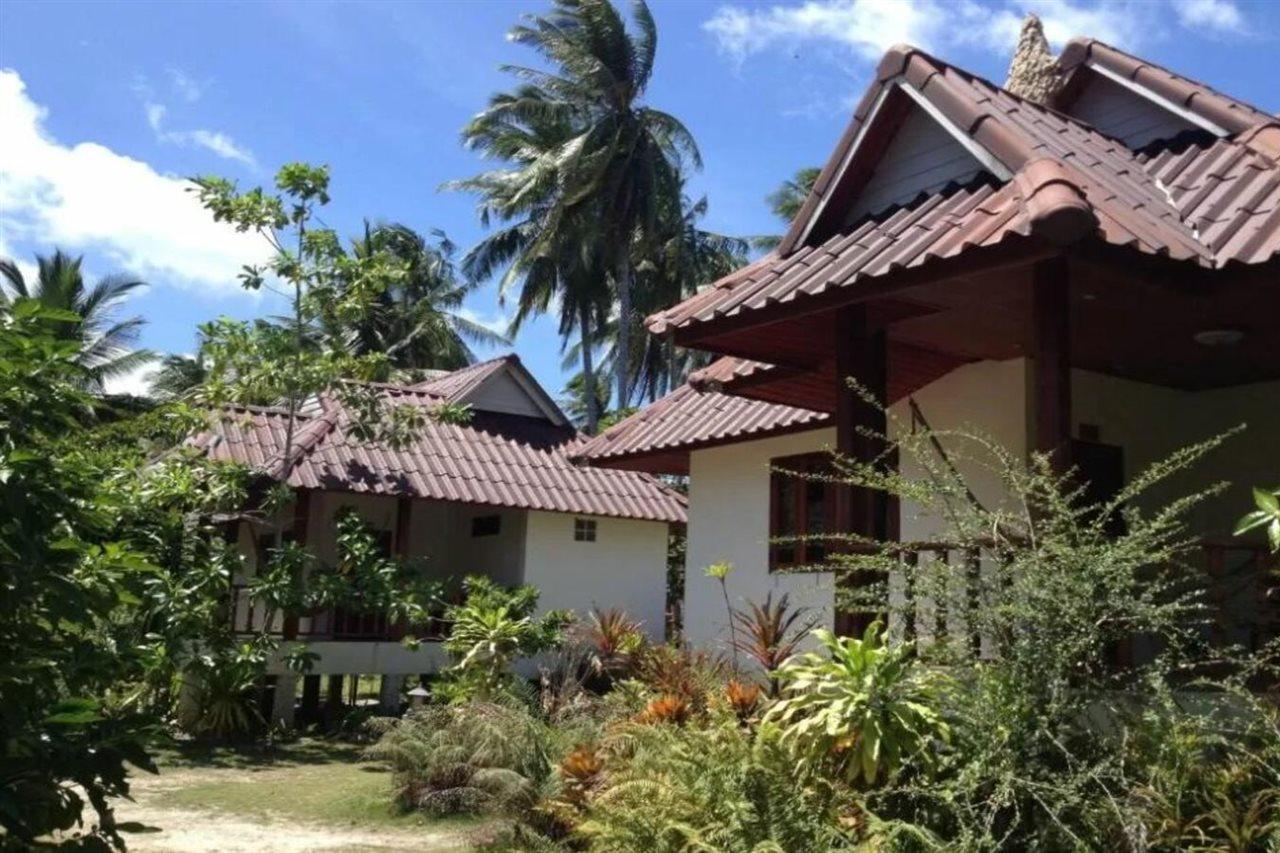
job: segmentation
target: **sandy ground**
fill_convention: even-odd
[[[126,834],[128,849],[132,851],[177,851],[199,853],[206,851],[252,851],[256,853],[300,853],[308,851],[413,851],[420,853],[470,850],[477,830],[433,830],[428,827],[387,827],[365,828],[305,823],[281,817],[261,818],[165,807],[151,802],[165,789],[192,783],[194,774],[206,782],[214,773],[218,779],[228,779],[244,772],[233,770],[168,771],[159,777],[141,777],[133,782],[134,802],[122,801],[116,807],[117,822],[135,821],[160,830]],[[260,780],[263,770],[253,774]]]

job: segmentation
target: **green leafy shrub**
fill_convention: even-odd
[[[958,850],[1151,849],[1155,838],[1171,838],[1166,826],[1225,827],[1209,849],[1255,849],[1268,828],[1269,795],[1243,797],[1247,808],[1223,811],[1221,791],[1258,792],[1274,787],[1273,758],[1278,740],[1275,728],[1257,724],[1264,712],[1243,685],[1276,678],[1277,644],[1251,654],[1207,644],[1204,629],[1211,619],[1205,571],[1194,561],[1196,540],[1184,520],[1192,509],[1223,490],[1221,485],[1164,503],[1152,495],[1231,438],[1221,435],[1176,453],[1133,477],[1119,493],[1100,505],[1087,505],[1077,478],[1041,453],[1026,459],[981,436],[902,428],[886,452],[897,452],[911,476],[846,459],[836,461],[841,482],[887,492],[940,522],[950,560],[914,557],[934,546],[835,536],[849,547],[832,549],[841,606],[866,613],[888,612],[892,624],[914,636],[921,661],[950,675],[936,705],[951,729],[951,749],[939,752],[929,773],[904,772],[862,792],[872,832],[888,847]],[[988,507],[976,498],[959,470],[977,470],[1000,484],[1007,499]],[[1179,743],[1171,734],[1189,727],[1203,732],[1202,746],[1177,759],[1152,745]],[[1181,760],[1200,774],[1202,793],[1189,797],[1175,770]],[[1249,719],[1242,752],[1222,748]],[[1122,662],[1115,653],[1128,643],[1143,650]],[[1200,843],[1181,837],[1169,849]],[[889,598],[890,578],[904,594]]]
[[[558,646],[563,640],[565,627],[572,621],[571,613],[555,611],[535,617],[539,592],[531,586],[522,586],[512,590],[503,589],[491,580],[481,576],[471,576],[464,581],[465,603],[452,606],[446,611],[446,620],[453,624],[443,647],[455,659],[440,687],[452,701],[486,701],[514,691],[514,677],[510,668],[517,659],[534,655]]]
[[[783,697],[766,712],[765,721],[780,727],[782,744],[790,749],[801,767],[813,773],[831,772],[848,781],[872,785],[896,773],[906,763],[929,765],[940,747],[950,739],[950,729],[938,709],[939,679],[914,661],[911,645],[887,646],[880,624],[872,623],[862,638],[838,637],[823,628],[814,632],[827,654],[809,653],[785,663],[776,674],[784,686]]]
[[[380,737],[367,751],[368,758],[386,763],[392,769],[397,803],[404,809],[420,809],[435,815],[490,812],[501,813],[526,810],[533,805],[552,773],[546,725],[516,704],[477,703],[437,705],[411,710],[402,719],[378,718],[368,723]]]
[[[858,812],[837,782],[797,772],[792,757],[767,727],[757,731],[742,728],[735,717],[725,716],[706,726],[632,726],[619,735],[626,748],[605,765],[603,784],[588,796],[587,817],[575,834],[593,850],[662,853],[682,851],[783,851],[799,853],[852,849]]]

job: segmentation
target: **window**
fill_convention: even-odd
[[[597,534],[597,523],[595,519],[574,518],[574,541],[583,542],[595,542]]]
[[[501,515],[490,515],[473,517],[471,521],[471,533],[472,537],[481,537],[499,535],[501,527]]]
[[[771,466],[776,469],[771,476],[770,539],[804,536],[819,536],[833,529],[836,484],[827,481],[806,479],[803,474],[825,474],[831,471],[829,454],[813,453],[772,459]],[[826,557],[827,545],[821,541],[770,542],[770,569],[821,563]]]

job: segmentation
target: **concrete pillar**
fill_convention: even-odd
[[[405,679],[404,675],[382,675],[379,698],[379,712],[386,714],[397,714],[400,708],[402,688]]]
[[[294,724],[295,697],[297,686],[298,676],[293,673],[285,673],[277,676],[273,699],[270,723],[282,723],[290,726]]]

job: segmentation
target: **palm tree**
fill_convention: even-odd
[[[660,240],[637,273],[645,285],[638,290],[644,299],[640,306],[642,316],[667,308],[694,294],[701,285],[720,279],[744,265],[750,245],[748,240],[705,230],[698,223],[706,215],[708,203],[705,197],[691,203],[683,197],[664,214]],[[655,400],[685,380],[691,369],[707,362],[710,357],[696,351],[676,348],[671,339],[645,335],[640,351],[634,355],[631,370],[636,397],[623,402],[622,406],[637,405],[640,399]]]
[[[67,339],[74,339],[80,346],[78,362],[87,371],[93,389],[101,392],[104,380],[136,369],[150,362],[154,356],[149,351],[132,347],[146,320],[136,316],[116,321],[116,309],[132,292],[146,285],[143,281],[123,275],[109,275],[87,288],[82,272],[83,256],[73,257],[59,249],[51,256],[37,256],[38,272],[35,282],[27,282],[17,263],[0,258],[0,309],[21,301],[35,301],[48,308],[71,313],[79,318],[78,322],[65,324],[62,328]]]
[[[474,191],[483,197],[479,215],[486,227],[494,217],[507,223],[478,244],[463,260],[463,270],[473,280],[486,280],[503,267],[507,268],[499,281],[499,299],[504,306],[513,288],[519,285],[515,310],[507,334],[516,337],[524,323],[558,305],[562,351],[576,333],[580,343],[570,348],[570,356],[581,360],[581,370],[586,388],[597,385],[594,356],[612,305],[607,272],[598,253],[598,218],[591,205],[582,205],[563,218],[553,232],[548,222],[556,212],[555,194],[530,185],[537,180],[537,165],[576,134],[565,113],[531,111],[531,118],[523,124],[492,123],[476,128],[471,143],[517,164],[515,169],[485,173],[451,186]],[[589,434],[595,433],[601,413],[598,396],[588,396],[584,401],[584,427]],[[542,97],[540,93],[530,92],[530,100]]]
[[[160,367],[150,382],[152,395],[164,400],[174,400],[185,396],[203,384],[208,376],[208,368],[202,353],[198,352],[195,356],[180,354],[170,354],[163,357]]]
[[[453,258],[456,248],[443,232],[432,229],[430,240],[403,224],[371,225],[366,221],[364,237],[353,241],[352,250],[356,256],[367,256],[375,252],[386,252],[403,265],[404,277],[378,296],[372,310],[353,327],[335,330],[349,340],[351,348],[360,353],[385,352],[392,370],[412,372],[430,369],[457,369],[477,360],[469,344],[504,345],[508,339],[460,313],[466,296],[477,287],[475,280],[459,277]]]
[[[463,130],[467,145],[515,165],[453,185],[481,193],[483,220],[518,221],[521,227],[505,234],[522,241],[520,274],[563,255],[568,232],[585,241],[583,248],[599,268],[608,271],[617,301],[618,324],[615,378],[620,402],[630,398],[631,335],[634,325],[636,260],[650,248],[663,206],[679,196],[681,167],[686,161],[700,168],[700,156],[690,132],[673,116],[640,103],[653,71],[657,40],[656,27],[644,0],[633,1],[634,34],[609,0],[556,0],[552,11],[513,28],[510,39],[533,48],[554,68],[551,72],[522,66],[504,66],[504,70],[524,81],[511,92],[493,96],[488,107]]]
[[[797,171],[793,177],[787,180],[777,189],[766,197],[766,202],[774,214],[785,224],[789,226],[801,209],[822,169],[815,167],[806,167]],[[762,249],[773,249],[781,240],[780,236],[757,237],[752,241],[755,246]]]

